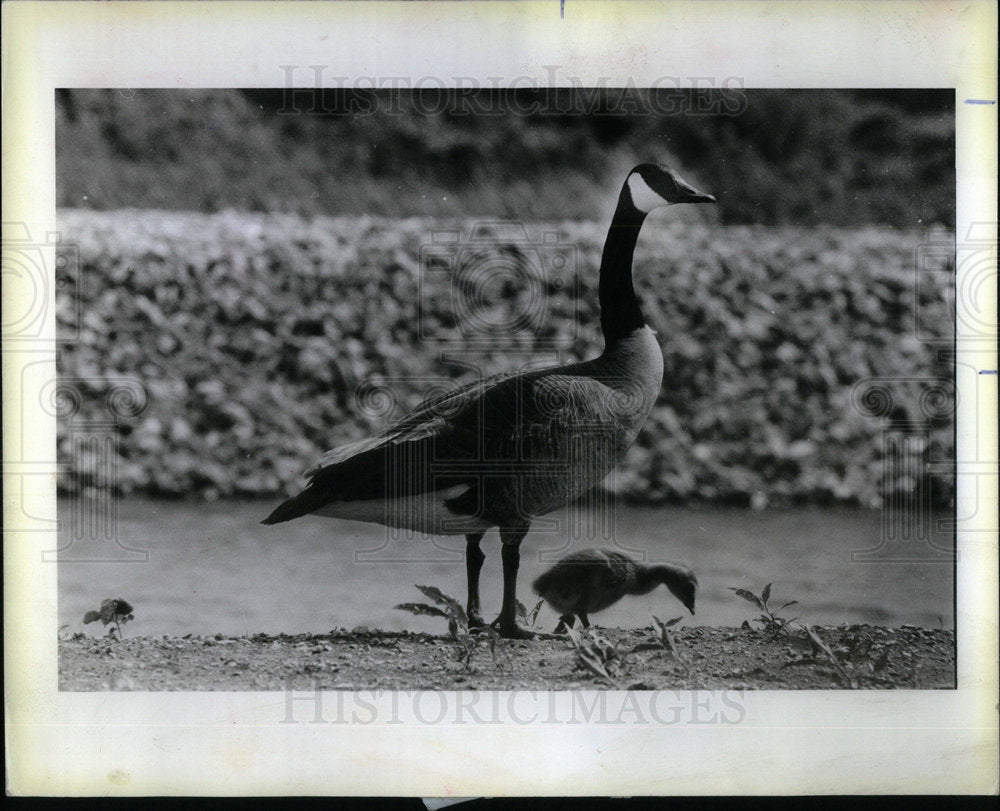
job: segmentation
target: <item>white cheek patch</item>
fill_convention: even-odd
[[[633,205],[644,213],[649,213],[653,208],[668,205],[668,201],[654,191],[643,179],[640,174],[634,173],[629,176],[627,181]]]

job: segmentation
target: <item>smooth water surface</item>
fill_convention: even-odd
[[[73,631],[104,632],[99,624],[82,625],[82,616],[108,597],[123,597],[135,607],[135,621],[126,628],[126,635],[283,633],[327,632],[336,627],[445,632],[445,621],[393,610],[401,602],[427,602],[413,584],[433,585],[465,602],[464,538],[426,537],[367,524],[312,517],[270,527],[258,524],[275,504],[256,502],[192,503],[131,498],[120,502],[112,539],[81,541],[81,517],[88,514],[87,502],[60,502],[59,621]],[[754,616],[753,607],[729,591],[730,585],[757,591],[772,581],[772,604],[798,600],[781,614],[815,624],[863,623],[953,628],[953,563],[925,540],[881,544],[883,518],[879,512],[857,509],[803,509],[755,512],[735,509],[618,507],[611,542],[567,525],[569,510],[538,519],[522,545],[518,598],[531,609],[537,599],[529,587],[536,576],[564,553],[588,546],[614,546],[646,561],[672,560],[690,566],[698,576],[697,616],[693,617],[662,587],[647,596],[627,598],[591,618],[596,625],[629,627],[649,625],[651,612],[662,619],[685,615],[685,624],[735,626]],[[482,572],[483,611],[489,620],[498,613],[501,600],[500,544],[495,529],[482,540],[487,559]],[[558,619],[546,605],[538,624],[551,631]],[[866,551],[880,562],[851,560]],[[947,532],[934,541],[947,547]]]

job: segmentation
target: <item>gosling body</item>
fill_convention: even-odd
[[[643,564],[618,551],[603,549],[586,549],[567,555],[535,580],[533,588],[560,616],[560,623],[554,633],[560,633],[567,627],[572,628],[578,616],[584,628],[589,626],[589,614],[604,610],[628,595],[645,595],[663,583],[694,615],[697,578],[691,570],[676,564]]]

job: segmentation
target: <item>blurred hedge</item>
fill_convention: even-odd
[[[280,90],[59,90],[56,97],[57,205],[108,210],[132,207],[213,212],[227,209],[308,214],[402,216],[498,216],[534,219],[599,219],[614,199],[607,194],[635,164],[652,160],[676,164],[692,182],[718,197],[712,213],[724,224],[955,226],[954,92],[950,90],[730,90],[560,89],[463,92],[284,91]]]
[[[300,485],[300,474],[324,449],[379,429],[428,394],[477,376],[520,366],[585,358],[600,351],[596,273],[606,225],[574,222],[529,229],[531,245],[496,228],[459,281],[441,264],[420,263],[436,229],[459,229],[466,240],[473,222],[122,211],[110,213],[62,210],[63,239],[78,248],[80,261],[58,293],[58,315],[61,377],[75,388],[80,410],[60,423],[60,454],[72,471],[59,482],[64,491],[101,483],[97,459],[73,448],[73,421],[107,420],[112,390],[127,378],[144,386],[148,401],[119,416],[116,477],[122,490],[174,496],[271,496]],[[926,235],[915,230],[722,227],[670,221],[665,216],[646,225],[635,258],[636,285],[665,353],[665,383],[655,410],[621,469],[605,483],[627,498],[651,502],[693,498],[745,502],[839,501],[875,504],[884,493],[921,488],[912,471],[952,456],[951,361],[927,337],[949,344],[952,324],[946,292],[952,278],[945,251],[926,257],[917,286],[916,252]],[[889,422],[928,426],[930,434],[907,445],[908,458],[885,474],[882,436]],[[534,256],[542,258],[546,273],[519,280],[516,272],[488,273]],[[950,497],[946,481],[931,490],[935,501]]]

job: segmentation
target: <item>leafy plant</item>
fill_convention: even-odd
[[[876,659],[872,653],[873,641],[868,634],[859,634],[853,641],[848,655],[850,667],[854,673],[877,675],[887,667],[889,659],[889,652],[885,649]]]
[[[879,673],[888,665],[888,651],[884,651],[877,659],[871,656],[872,640],[870,636],[862,634],[855,638],[844,660],[837,656],[833,649],[825,643],[816,631],[808,625],[803,625],[814,656],[789,662],[785,666],[815,663],[817,656],[822,655],[832,664],[845,686],[851,689],[858,689],[862,678],[873,678],[878,681],[883,680]]]
[[[681,658],[670,629],[673,626],[679,623],[684,617],[676,617],[665,622],[653,615],[651,615],[660,632],[660,643],[667,651],[679,659]]]
[[[618,687],[620,678],[626,669],[625,657],[620,655],[617,648],[601,636],[592,627],[580,631],[567,627],[566,631],[576,651],[576,669],[584,669],[605,680],[610,686]]]
[[[633,648],[631,652],[654,650],[665,650],[686,672],[690,678],[692,671],[692,665],[681,652],[674,638],[671,628],[680,622],[684,617],[678,617],[665,621],[661,620],[653,614],[652,617],[654,624],[653,629],[659,633],[652,642],[648,641],[640,643]]]
[[[760,624],[762,630],[770,634],[774,639],[783,632],[787,633],[787,628],[796,618],[788,619],[778,616],[778,612],[797,603],[796,599],[784,603],[776,609],[772,609],[768,604],[770,598],[772,584],[768,583],[764,588],[759,596],[745,589],[733,587],[728,588],[742,598],[754,604],[760,609],[761,613],[754,621]],[[744,622],[744,626],[749,627],[749,623]]]
[[[106,626],[114,621],[115,627],[108,630],[108,635],[114,637],[117,628],[118,638],[122,636],[122,625],[134,619],[134,609],[128,602],[121,598],[110,598],[102,601],[100,610],[86,612],[83,619],[85,625],[99,620]]]
[[[651,616],[654,621],[654,631],[658,630],[659,636],[653,641],[642,642],[632,648],[632,652],[655,650],[665,650],[672,655],[677,656],[678,651],[670,628],[680,622],[684,617],[677,617],[664,622],[654,615]]]
[[[857,685],[847,672],[830,648],[809,625],[803,625],[811,646],[814,656],[820,653],[824,654],[834,666],[848,687],[856,689]]]
[[[459,635],[461,628],[468,632],[468,618],[464,609],[458,601],[434,587],[429,586],[415,585],[423,594],[433,600],[437,605],[431,605],[420,603],[407,603],[396,605],[395,609],[408,611],[417,615],[440,616],[448,620],[449,632],[453,639]]]
[[[544,603],[544,599],[539,599],[529,614],[525,606],[518,599],[516,602],[516,612],[518,617],[524,620],[529,627],[535,627],[538,615],[542,606]]]
[[[455,646],[455,655],[467,670],[472,670],[472,660],[478,646],[478,639],[470,632],[467,614],[459,601],[433,586],[414,586],[437,604],[407,603],[396,605],[395,609],[404,610],[417,615],[438,616],[447,619],[450,636]],[[499,664],[497,660],[497,640],[499,635],[493,628],[485,628],[490,649],[495,664]]]

